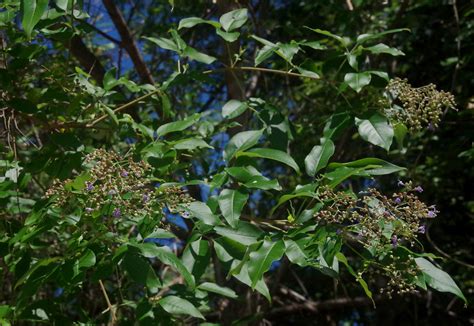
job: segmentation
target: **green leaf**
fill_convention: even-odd
[[[215,232],[220,235],[235,241],[243,245],[248,246],[252,244],[256,243],[262,234],[262,231],[255,226],[247,222],[239,221],[237,228],[233,229],[232,228],[216,226],[215,228]]]
[[[233,274],[233,276],[241,282],[245,284],[250,287],[252,287],[252,282],[250,278],[248,268],[248,264],[244,264],[240,270],[241,271],[237,274]],[[270,303],[271,301],[271,296],[268,288],[263,278],[259,279],[256,284],[253,288],[263,295]]]
[[[277,180],[273,179],[274,180],[270,180],[264,177],[255,177],[242,185],[245,186],[243,187],[256,189],[269,190],[271,189],[276,190],[281,190],[282,188]]]
[[[352,275],[353,275],[362,287],[366,295],[371,299],[372,299],[372,293],[368,287],[367,283],[362,278],[362,277],[357,274],[349,264],[347,259],[343,253],[339,252],[336,255],[337,260],[343,263],[346,267],[350,273]],[[372,301],[374,304],[373,300]]]
[[[199,310],[189,301],[179,297],[170,295],[163,298],[158,301],[158,304],[167,312],[173,315],[181,315],[179,314],[188,315],[201,319],[205,319]]]
[[[173,143],[173,148],[177,149],[178,150],[193,150],[199,148],[208,148],[212,149],[213,147],[211,146],[202,139],[200,138],[191,138],[187,139],[183,139]]]
[[[286,239],[284,240],[285,248],[285,253],[289,260],[293,263],[303,267],[308,265],[308,259],[306,254],[299,244],[295,241],[290,239]]]
[[[84,268],[86,268],[94,266],[96,263],[96,257],[93,251],[89,249],[86,249],[86,250],[79,260],[78,261],[78,267],[79,269]]]
[[[336,40],[344,46],[344,47],[348,45],[348,42],[342,37],[334,34],[326,30],[316,29],[305,27],[317,33],[327,36]]]
[[[340,167],[333,171],[324,174],[324,177],[330,180],[329,187],[333,188],[348,178],[359,173],[365,169],[363,168],[358,168]]]
[[[251,285],[254,289],[258,281],[263,278],[264,273],[268,271],[272,263],[277,260],[281,258],[285,251],[285,246],[282,240],[279,240],[275,242],[268,238],[266,238],[260,248],[256,251],[250,253],[248,265],[248,270],[250,278],[252,282]]]
[[[218,203],[223,216],[228,223],[233,227],[237,227],[239,221],[240,215],[246,203],[249,196],[248,194],[241,193],[240,191],[232,189],[224,189],[220,194],[218,198]]]
[[[221,24],[223,29],[227,32],[231,31],[240,27],[246,23],[247,19],[247,9],[243,8],[245,9],[240,9],[234,10],[225,14],[221,16],[219,20]]]
[[[222,111],[222,116],[227,119],[233,119],[237,117],[246,111],[248,107],[247,103],[236,100],[230,100],[223,106]]]
[[[235,291],[231,289],[226,287],[222,287],[214,283],[206,282],[204,282],[197,287],[198,289],[222,295],[231,298],[235,299],[239,297],[238,296]]]
[[[404,31],[410,31],[409,29],[405,28],[400,28],[398,29],[394,29],[385,31],[380,33],[372,34],[362,34],[357,37],[357,44],[361,44],[366,42],[367,41],[383,37],[384,36],[389,34],[396,33]]]
[[[279,150],[267,148],[257,148],[244,152],[242,148],[236,155],[238,157],[242,156],[253,157],[264,158],[274,160],[286,164],[292,168],[298,173],[300,172],[299,168],[297,164],[292,157],[285,152]]]
[[[316,173],[326,166],[330,158],[334,154],[335,148],[334,144],[329,138],[322,143],[322,145],[314,146],[310,153],[306,157],[304,161],[307,174],[310,176],[314,177]]]
[[[187,207],[187,209],[190,215],[198,219],[203,221],[205,224],[210,225],[216,225],[220,223],[219,218],[214,215],[209,207],[209,206],[204,203],[199,201],[197,201],[190,203]]]
[[[202,53],[193,48],[187,45],[183,52],[183,55],[188,57],[193,60],[195,60],[202,63],[209,64],[210,64],[217,60],[215,57]]]
[[[255,145],[263,134],[263,129],[261,130],[253,130],[240,132],[235,135],[231,138],[224,151],[224,161],[230,161],[235,154],[239,151],[243,151]]]
[[[144,243],[142,244],[134,244],[133,246],[139,249],[144,257],[151,258],[155,258],[155,257],[163,263],[172,267],[178,271],[182,275],[186,282],[191,288],[195,288],[195,281],[193,276],[175,254],[171,252],[169,248],[159,247],[154,244],[150,243]]]
[[[142,37],[145,39],[150,41],[154,43],[160,47],[164,49],[173,51],[178,52],[179,52],[179,49],[177,45],[173,40],[162,37],[158,38],[150,37]]]
[[[362,90],[363,87],[369,85],[371,80],[371,74],[368,72],[363,72],[359,73],[346,73],[344,77],[344,81],[353,89],[358,93]]]
[[[197,17],[188,17],[190,18],[185,18],[180,21],[179,23],[178,30],[182,29],[183,28],[190,28],[195,26],[199,24],[208,24],[218,28],[222,25],[221,24],[215,21],[207,20]]]
[[[127,272],[134,281],[141,284],[146,285],[150,292],[154,293],[158,292],[158,290],[162,285],[155,273],[154,270],[147,261],[138,255],[133,253],[127,252],[124,257],[122,262],[122,266]]]
[[[33,30],[37,23],[40,21],[43,14],[47,9],[48,5],[48,0],[22,0],[20,9],[22,14],[22,26],[29,39]]]
[[[199,113],[196,113],[180,121],[173,122],[167,123],[159,127],[156,132],[158,137],[159,136],[163,136],[169,133],[185,130],[194,124],[199,120],[201,116]]]
[[[226,32],[220,29],[217,29],[216,27],[216,34],[223,38],[226,41],[231,43],[236,41],[239,38],[240,34],[239,32]]]
[[[364,168],[364,170],[359,174],[364,175],[385,175],[398,172],[406,169],[401,167],[380,159],[376,158],[366,158],[354,161],[345,163],[336,163],[336,162],[329,164],[328,169],[336,169],[343,166],[353,168]]]
[[[372,53],[376,54],[385,53],[394,56],[406,55],[403,52],[395,48],[390,47],[385,44],[381,43],[377,44],[377,45],[366,48],[364,49],[369,51]]]
[[[182,262],[187,268],[194,276],[197,281],[205,272],[209,265],[211,254],[208,241],[200,239],[190,242],[186,247],[182,255]]]
[[[255,66],[257,66],[262,62],[271,57],[272,54],[277,50],[277,46],[273,45],[265,45],[265,46],[258,50],[255,57]]]
[[[463,300],[467,305],[467,301],[465,297],[450,275],[433,265],[431,262],[424,258],[420,257],[415,258],[415,262],[424,274],[426,283],[431,287],[436,290],[442,292],[449,292],[454,294]]]
[[[151,233],[146,236],[146,238],[157,238],[161,239],[172,238],[176,238],[176,237],[172,232],[159,228],[157,229],[156,229]]]
[[[405,124],[401,123],[397,123],[393,126],[394,132],[394,136],[398,144],[398,146],[401,150],[403,148],[403,144],[406,134],[407,136],[408,130],[408,129]]]
[[[362,138],[367,141],[375,145],[383,148],[389,150],[393,140],[394,132],[392,127],[389,123],[386,117],[376,113],[368,119],[362,119],[356,118],[355,121],[359,133]]]

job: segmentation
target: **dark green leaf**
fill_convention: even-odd
[[[219,194],[218,201],[221,212],[228,224],[235,228],[238,224],[241,212],[246,203],[249,196],[243,193],[238,190],[230,189],[225,189]]]
[[[173,315],[177,314],[178,315],[189,315],[201,319],[205,319],[201,312],[189,301],[179,297],[170,295],[163,298],[158,301],[158,304],[167,312]]]
[[[306,157],[304,161],[307,174],[310,176],[314,177],[316,173],[326,166],[330,158],[334,154],[335,148],[334,144],[329,138],[322,143],[322,145],[314,146],[310,153]]]
[[[356,118],[355,121],[356,125],[358,128],[359,133],[363,139],[377,146],[380,146],[388,151],[392,143],[394,132],[392,127],[389,123],[386,117],[376,113],[368,119],[362,119]]]

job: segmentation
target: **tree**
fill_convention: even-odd
[[[428,232],[444,212],[437,205],[442,189],[426,189],[432,180],[451,178],[453,162],[445,157],[434,163],[422,152],[431,150],[435,158],[443,155],[433,128],[450,141],[443,119],[466,115],[469,95],[462,69],[471,62],[469,56],[462,57],[462,35],[469,34],[469,7],[452,3],[457,40],[449,49],[456,49],[454,73],[440,77],[444,92],[427,77],[403,79],[403,71],[418,71],[417,58],[423,50],[406,41],[424,30],[404,22],[405,12],[421,8],[442,15],[430,3],[387,5],[348,1],[323,4],[220,1],[216,4],[145,1],[11,1],[1,4],[2,51],[1,102],[3,124],[1,197],[1,268],[0,321],[10,322],[188,324],[206,321],[226,324],[293,323],[315,321],[309,314],[330,322],[354,320],[347,308],[363,313],[397,300],[401,303],[423,301],[428,290],[453,293],[435,296],[468,304],[466,297],[451,276],[442,270],[444,257],[471,270],[472,265],[450,255],[438,246]],[[472,149],[461,147],[454,153],[472,161]],[[316,26],[308,13],[318,12],[322,23]],[[469,130],[458,128],[465,142],[472,140]],[[431,253],[423,246],[423,234],[436,252]],[[459,196],[455,184],[444,191]],[[469,277],[459,272],[455,279],[463,281]],[[459,174],[470,178],[472,171]]]

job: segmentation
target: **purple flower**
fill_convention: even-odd
[[[121,216],[121,212],[120,208],[115,208],[112,214],[114,218],[115,217],[117,218]]]
[[[93,211],[94,209],[90,207],[86,207],[85,210],[85,211],[89,213]]]
[[[150,196],[148,194],[144,194],[142,199],[144,203],[148,202],[150,198]]]
[[[112,196],[116,194],[117,192],[113,189],[109,191],[108,194],[108,195]]]
[[[128,171],[124,170],[122,170],[120,174],[122,177],[127,177],[128,175]]]
[[[402,201],[402,199],[400,197],[396,197],[394,201],[396,204],[400,204]]]
[[[94,188],[93,184],[91,182],[87,181],[88,182],[85,182],[87,192],[88,191],[92,191]]]
[[[399,179],[397,184],[400,188],[401,187],[405,186],[404,182],[400,180]]]
[[[437,210],[435,205],[431,205],[429,208],[428,215],[429,218],[433,218],[437,216],[438,215],[436,214],[440,212]]]
[[[423,188],[420,186],[418,186],[414,188],[414,191],[421,193],[423,192]]]
[[[418,228],[418,232],[422,234],[424,234],[426,231],[426,226],[424,225],[420,225]]]
[[[393,235],[391,239],[392,246],[393,248],[397,248],[398,244],[398,239],[397,235]]]

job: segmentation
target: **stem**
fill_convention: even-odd
[[[108,309],[110,310],[111,316],[112,321],[111,322],[112,325],[115,325],[116,321],[117,321],[115,311],[115,309],[111,303],[105,288],[103,284],[102,280],[99,280],[99,283],[103,294],[107,303]]]
[[[135,99],[125,104],[124,104],[113,110],[114,114],[125,109],[141,101],[142,100],[147,98],[155,94],[161,92],[159,91],[161,90],[157,89],[153,91]],[[108,114],[105,114],[100,117],[94,120],[88,124],[87,123],[86,128],[89,128],[94,126],[108,117]]]

